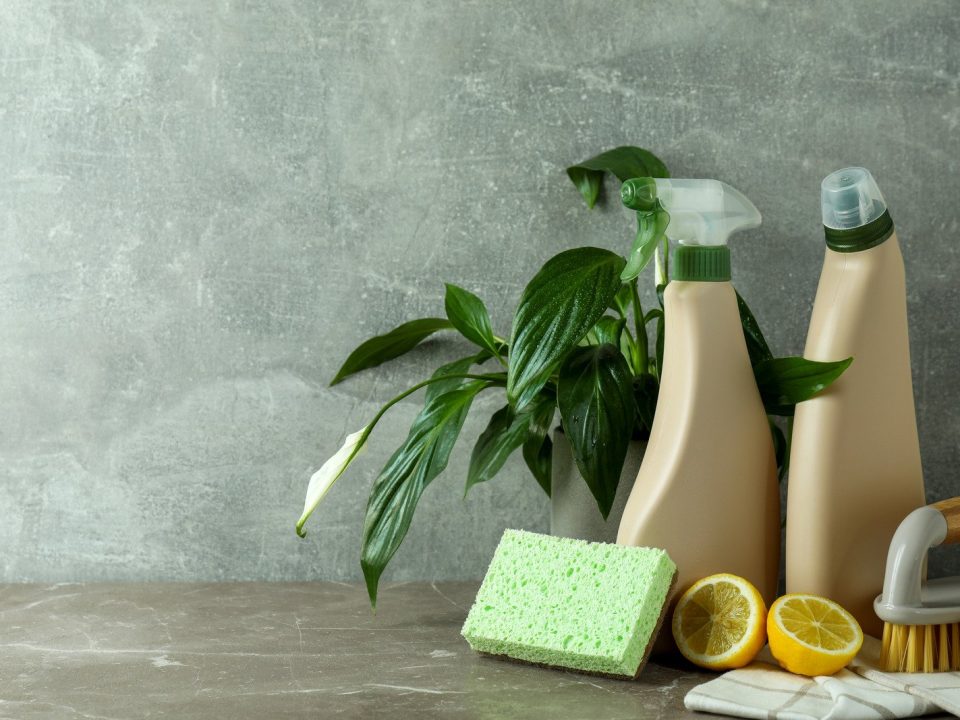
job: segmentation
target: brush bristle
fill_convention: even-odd
[[[937,655],[937,671],[942,672],[950,670],[950,660],[949,625],[943,624],[937,626],[939,631],[937,643],[938,652]]]
[[[929,673],[960,670],[960,623],[933,625],[901,625],[885,623],[883,632],[880,662],[881,668],[887,672]]]

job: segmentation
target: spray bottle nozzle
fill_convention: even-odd
[[[621,187],[621,199],[623,204],[630,209],[642,212],[650,212],[656,208],[657,194],[657,188],[654,178],[635,178],[626,180]]]
[[[669,214],[668,237],[683,244],[708,246],[725,245],[729,236],[740,230],[758,227],[761,220],[760,212],[741,192],[723,182],[710,179],[686,179],[634,178],[624,182],[621,188],[621,197],[624,205],[641,213],[653,212],[659,209]]]
[[[700,280],[729,280],[729,252],[725,246],[730,235],[738,231],[759,226],[762,217],[755,206],[738,190],[720,181],[708,179],[668,179],[647,177],[629,179],[621,185],[621,199],[625,206],[638,212],[638,232],[626,265],[621,274],[621,281],[627,282],[635,278],[648,262],[665,235],[682,245],[675,255],[679,260],[677,279]]]

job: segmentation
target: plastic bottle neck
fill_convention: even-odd
[[[707,282],[724,282],[731,280],[731,268],[729,248],[724,245],[712,246],[680,245],[673,251],[673,279],[684,281]]]
[[[885,242],[894,233],[894,225],[888,210],[884,210],[882,214],[874,220],[862,226],[848,229],[838,229],[824,226],[826,243],[829,248],[835,251],[845,253],[857,252],[869,249]]]

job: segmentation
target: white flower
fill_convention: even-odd
[[[368,429],[366,426],[360,430],[347,436],[343,444],[337,452],[324,463],[320,469],[313,474],[309,482],[305,500],[303,512],[296,526],[297,533],[302,537],[306,535],[302,529],[304,524],[333,485],[344,472],[362,448],[364,436]]]

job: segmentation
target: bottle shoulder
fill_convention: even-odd
[[[847,356],[873,352],[878,343],[887,345],[907,342],[906,289],[903,263],[896,237],[892,237],[881,245],[857,253],[842,253],[827,249],[811,315],[805,355],[812,359],[835,360],[838,353]]]

